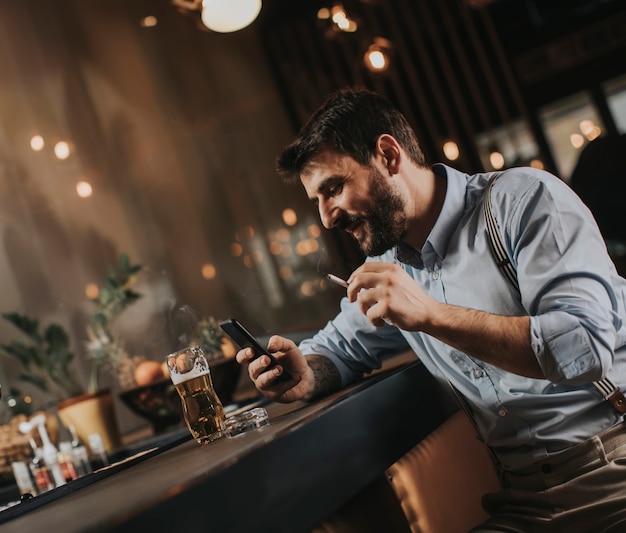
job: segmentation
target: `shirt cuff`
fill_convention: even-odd
[[[588,382],[597,379],[601,373],[600,366],[587,340],[586,334],[576,317],[564,312],[553,312],[530,317],[531,345],[546,379],[556,383],[567,381],[578,382]]]

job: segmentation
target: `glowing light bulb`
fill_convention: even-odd
[[[85,288],[85,293],[88,298],[92,300],[98,298],[99,294],[99,286],[94,283],[88,283]]]
[[[45,145],[44,138],[40,135],[36,135],[31,138],[30,143],[31,148],[35,151],[39,151],[43,149]]]
[[[384,72],[389,68],[390,62],[390,56],[392,48],[391,42],[381,37],[375,39],[373,43],[368,48],[364,55],[364,62],[366,67],[373,72]]]
[[[494,169],[501,169],[504,165],[504,158],[502,154],[499,152],[495,151],[490,154],[489,158],[491,164]]]
[[[145,28],[152,27],[156,26],[158,22],[157,18],[155,16],[149,15],[140,20],[140,26]]]
[[[201,272],[203,278],[207,280],[210,280],[215,278],[216,274],[216,267],[211,263],[204,263],[206,264],[202,265]]]
[[[92,187],[88,182],[84,181],[79,181],[76,185],[76,190],[79,197],[84,198],[90,197],[93,193],[93,191]]]
[[[373,50],[368,53],[367,60],[372,70],[385,70],[387,62],[386,61],[386,57],[381,50]]]
[[[584,137],[577,133],[575,133],[570,135],[570,141],[573,147],[576,148],[580,148],[583,146],[584,142]]]
[[[292,209],[288,208],[283,211],[282,216],[284,223],[288,226],[294,226],[297,222],[297,216],[296,212]]]
[[[70,154],[70,148],[68,143],[64,141],[60,141],[55,144],[54,148],[54,152],[56,157],[61,160],[67,159]]]
[[[443,152],[447,159],[451,161],[458,159],[459,155],[459,148],[457,144],[453,141],[446,141],[443,146]]]
[[[261,10],[262,4],[262,0],[203,0],[201,18],[204,25],[211,30],[220,33],[227,33],[237,31],[244,28],[253,22],[256,18]]]

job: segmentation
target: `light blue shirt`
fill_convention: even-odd
[[[439,164],[432,169],[447,180],[446,197],[440,214],[420,254],[403,243],[382,255],[367,260],[399,264],[434,300],[502,315],[530,315],[530,342],[546,379],[529,379],[500,369],[469,356],[424,333],[402,331],[392,326],[373,327],[355,304],[342,300],[340,313],[315,336],[300,343],[304,354],[323,354],[337,365],[344,385],[380,365],[380,356],[412,348],[429,371],[447,387],[445,375],[469,402],[482,438],[494,451],[505,468],[520,468],[563,450],[617,423],[619,416],[591,383],[607,376],[623,388],[626,383],[626,280],[618,276],[592,215],[566,183],[546,172],[531,168],[508,169],[492,188],[492,204],[508,253],[518,274],[521,298],[501,274],[491,254],[482,211],[482,195],[490,174],[468,175]]]

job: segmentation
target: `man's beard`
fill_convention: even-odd
[[[338,226],[344,229],[356,222],[364,222],[363,238],[357,240],[363,252],[368,256],[376,256],[382,254],[397,244],[400,240],[405,231],[406,219],[403,199],[388,184],[384,176],[377,169],[372,169],[370,174],[371,186],[371,202],[370,207],[363,215],[355,216],[348,216],[338,222]]]

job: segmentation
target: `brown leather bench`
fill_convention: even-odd
[[[388,469],[385,475],[376,480],[343,507],[314,529],[314,533],[465,533],[488,517],[481,507],[481,497],[487,492],[498,490],[500,482],[486,446],[477,439],[474,428],[463,412],[459,411],[451,417]]]

